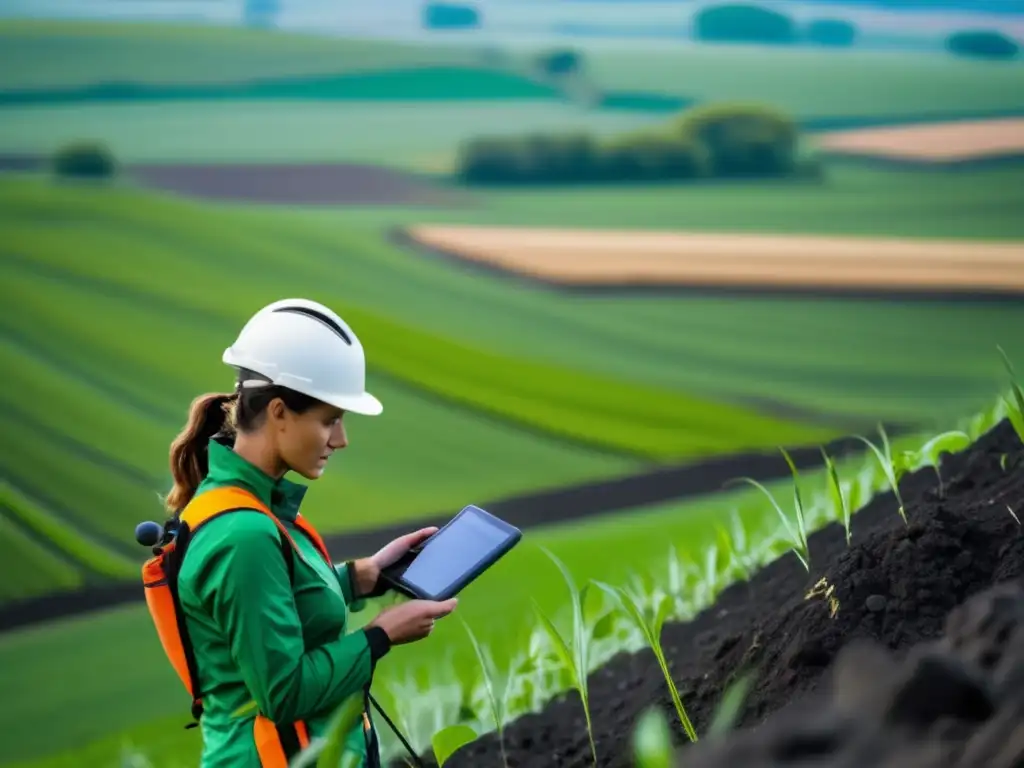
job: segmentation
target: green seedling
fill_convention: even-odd
[[[671,673],[660,642],[661,633],[671,607],[671,601],[667,597],[662,600],[651,618],[645,614],[639,601],[622,588],[611,586],[603,582],[593,581],[595,585],[611,597],[613,601],[633,622],[642,633],[655,655],[669,690],[681,724],[692,742],[697,741],[697,734],[686,712]]]
[[[728,686],[713,716],[708,732],[709,737],[718,738],[730,731],[738,720],[744,703],[754,680],[754,672],[747,672]]]
[[[971,439],[965,432],[958,430],[945,432],[932,438],[927,442],[916,452],[904,452],[904,466],[908,469],[918,465],[923,461],[933,466],[937,477],[939,498],[945,498],[945,490],[940,468],[941,456],[945,453],[954,453],[964,449],[970,444]]]
[[[836,512],[844,527],[847,546],[851,545],[852,532],[851,528],[852,514],[850,499],[844,494],[835,463],[822,447],[821,451],[827,471],[827,492],[834,511]]]
[[[903,500],[899,490],[899,482],[906,470],[906,466],[903,459],[894,459],[888,437],[883,426],[879,423],[878,427],[882,442],[881,449],[861,435],[854,436],[863,442],[871,449],[893,492],[898,504],[898,511],[905,524],[909,525]]]
[[[547,549],[542,547],[543,552],[555,563],[561,573],[570,593],[573,612],[573,633],[570,644],[562,635],[554,624],[534,600],[534,607],[540,619],[541,625],[549,635],[564,669],[569,672],[574,686],[579,694],[584,711],[589,741],[594,765],[597,765],[596,745],[594,741],[588,693],[589,653],[589,638],[584,619],[583,606],[587,592],[587,585],[581,590],[577,590],[572,575],[562,561]]]
[[[462,747],[476,739],[478,734],[470,727],[463,724],[456,724],[443,729],[434,734],[431,740],[434,755],[439,767],[444,765],[449,758]]]
[[[496,731],[498,736],[503,765],[507,766],[507,758],[504,739],[504,725],[507,713],[506,708],[508,691],[509,677],[499,673],[491,655],[482,648],[471,628],[463,621],[464,626],[473,647],[482,670],[486,693]]]
[[[670,768],[674,761],[674,750],[671,739],[671,735],[667,720],[663,712],[657,707],[650,707],[642,713],[633,734],[633,745],[634,763],[637,768]]]
[[[810,573],[810,556],[803,502],[799,487],[799,479],[798,472],[789,454],[784,448],[780,449],[793,475],[796,526],[794,526],[771,492],[760,483],[752,478],[744,477],[732,482],[745,482],[760,490],[767,498],[777,513],[786,529],[792,550],[806,570]]]
[[[1024,443],[1024,392],[1017,380],[1015,372],[1010,359],[1001,346],[997,345],[997,349],[1002,357],[1006,369],[1009,375],[1013,397],[1013,402],[1003,397],[1007,409],[1007,415],[1020,440]]]

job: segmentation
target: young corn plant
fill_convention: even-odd
[[[588,587],[577,590],[574,579],[568,569],[560,559],[547,549],[542,547],[542,551],[553,561],[558,568],[569,590],[572,603],[573,621],[573,632],[571,640],[566,640],[551,620],[534,600],[534,607],[540,619],[542,626],[548,634],[564,668],[570,673],[572,682],[580,697],[584,712],[593,762],[595,768],[598,761],[594,739],[589,703],[588,684],[589,662],[589,639],[584,617],[583,607]]]
[[[903,467],[908,470],[913,470],[925,464],[933,466],[938,481],[938,494],[940,498],[945,498],[945,487],[940,469],[941,457],[943,453],[954,453],[963,449],[969,445],[971,441],[969,435],[959,430],[953,430],[939,434],[928,441],[917,451],[903,451]]]
[[[507,768],[508,764],[504,738],[504,726],[507,716],[507,708],[509,676],[500,673],[490,653],[482,647],[469,625],[462,621],[475,652],[481,668],[490,711],[498,737],[502,763]]]
[[[660,603],[653,617],[646,615],[639,601],[622,588],[614,587],[599,581],[593,581],[594,585],[610,596],[613,601],[635,624],[643,633],[659,664],[681,724],[691,742],[697,741],[697,734],[687,714],[672,676],[660,642],[663,627],[672,605],[670,598],[666,596]]]
[[[827,471],[827,493],[834,510],[844,526],[847,546],[851,544],[852,530],[851,532],[852,513],[850,499],[843,491],[835,463],[822,447],[821,451]]]
[[[1024,443],[1024,392],[1017,380],[1015,372],[1010,359],[1001,346],[997,347],[1010,378],[1013,401],[1003,398],[1007,409],[1007,415],[1017,434],[1022,443]]]
[[[906,470],[903,460],[894,458],[891,450],[891,446],[884,427],[880,423],[878,427],[882,444],[881,448],[862,436],[858,435],[854,436],[863,442],[870,448],[886,478],[890,487],[893,492],[898,504],[898,511],[905,524],[909,525],[903,500],[899,490],[899,482]]]
[[[794,526],[771,492],[759,482],[749,477],[744,477],[732,482],[744,482],[753,486],[762,492],[773,506],[781,520],[788,535],[791,549],[806,570],[810,573],[810,557],[806,523],[802,498],[799,486],[799,475],[794,463],[785,448],[779,448],[790,468],[793,477],[794,495],[794,502],[796,525]]]

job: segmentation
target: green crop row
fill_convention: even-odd
[[[207,340],[219,328],[223,347],[259,300],[279,297],[289,284],[304,294],[313,283],[352,325],[369,349],[371,368],[457,403],[551,435],[609,451],[656,459],[676,459],[765,447],[778,441],[789,444],[830,439],[835,433],[824,427],[800,424],[759,413],[755,408],[723,403],[492,352],[393,321],[382,314],[333,300],[330,284],[343,278],[344,268],[300,255],[296,244],[270,237],[250,218],[244,228],[233,227],[230,216],[176,201],[149,199],[145,204],[119,193],[82,196],[55,189],[11,203],[22,214],[8,223],[5,236],[13,250],[31,260],[30,268],[49,271],[84,288],[131,297],[137,309],[153,302],[167,318],[193,312],[197,319],[161,337],[161,345],[144,345],[124,330],[135,343],[133,356],[180,380],[181,359],[173,351],[189,356],[199,333]],[[74,227],[74,248],[69,248],[67,228],[44,227],[39,222],[55,218],[80,224]],[[223,290],[202,293],[191,290],[198,280],[221,283]],[[181,227],[182,219],[191,223],[187,234]],[[245,275],[235,267],[244,262]]]
[[[0,567],[0,602],[36,597],[44,594],[76,588],[83,583],[82,575],[73,565],[42,544],[15,520],[5,500],[0,505],[0,551],[4,552]]]
[[[139,577],[139,570],[135,563],[114,553],[98,542],[91,539],[67,521],[59,519],[35,503],[5,480],[0,480],[0,508],[18,519],[21,523],[50,544],[66,558],[68,563],[73,563],[93,574],[112,579],[130,579]],[[40,573],[26,571],[42,582],[54,573],[52,568]],[[57,573],[57,583],[63,585],[70,581],[66,573]]]

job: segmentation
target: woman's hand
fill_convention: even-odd
[[[414,642],[428,636],[434,628],[436,619],[446,616],[454,610],[457,604],[456,597],[443,602],[420,600],[414,600],[383,610],[368,626],[379,626],[388,636],[392,644],[397,645]]]
[[[388,543],[372,556],[355,561],[355,573],[360,595],[369,595],[375,591],[381,571],[399,560],[412,548],[416,546],[437,532],[438,528],[434,526],[421,529],[415,532],[404,535]]]

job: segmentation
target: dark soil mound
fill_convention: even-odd
[[[763,726],[688,749],[680,762],[688,768],[784,768],[813,762],[817,766],[879,766],[888,768],[1018,768],[1024,764],[1024,585],[1015,579],[974,596],[948,616],[943,639],[916,645],[900,663],[875,641],[858,641],[843,649],[831,671],[828,690],[814,694],[769,719]]]
[[[737,725],[756,726],[806,692],[821,696],[821,684],[841,649],[856,640],[872,641],[902,658],[911,646],[940,637],[946,616],[969,597],[1024,574],[1024,532],[1007,510],[1024,508],[1024,446],[1005,420],[963,453],[943,458],[944,499],[938,496],[935,470],[927,468],[905,477],[900,486],[910,526],[903,524],[892,493],[881,494],[853,518],[853,544],[847,549],[843,528],[833,523],[810,537],[812,571],[809,575],[790,553],[758,572],[750,582],[728,587],[713,606],[688,623],[666,625],[661,640],[690,718],[700,734],[705,732],[726,687],[740,674],[750,669],[756,676]],[[632,767],[631,738],[637,718],[651,703],[658,703],[676,726],[678,744],[685,740],[652,652],[618,655],[591,676],[589,686],[595,739],[600,766]],[[570,768],[592,765],[579,695],[572,691],[559,696],[542,713],[524,716],[507,727],[505,736],[509,767]],[[865,684],[864,697],[876,696],[872,681],[891,682],[909,674],[945,692],[957,680],[970,690],[960,662],[949,662],[948,654],[937,661],[910,662],[891,674],[885,659],[870,664],[848,655],[835,673]],[[1008,636],[999,621],[959,614],[950,624],[969,654],[984,658],[990,670]],[[814,718],[798,722],[802,741],[774,754],[781,766],[786,755],[831,754],[841,740],[835,728],[814,731]],[[460,750],[446,765],[479,768],[502,765],[496,734],[489,734]],[[682,748],[688,762],[700,752],[703,766],[774,765],[729,752],[707,752],[708,744]],[[822,597],[804,598],[822,577],[833,587],[840,606],[834,618]],[[846,718],[863,718],[862,730],[882,715],[859,704]],[[768,736],[748,735],[741,741],[767,756]],[[905,706],[945,705],[926,690]],[[850,762],[843,760],[815,762],[816,766],[883,765],[872,760]],[[974,718],[989,706],[964,694]],[[969,625],[997,635],[991,642],[973,637]],[[782,725],[755,729],[753,734],[772,733]],[[950,725],[954,736],[965,729]]]

